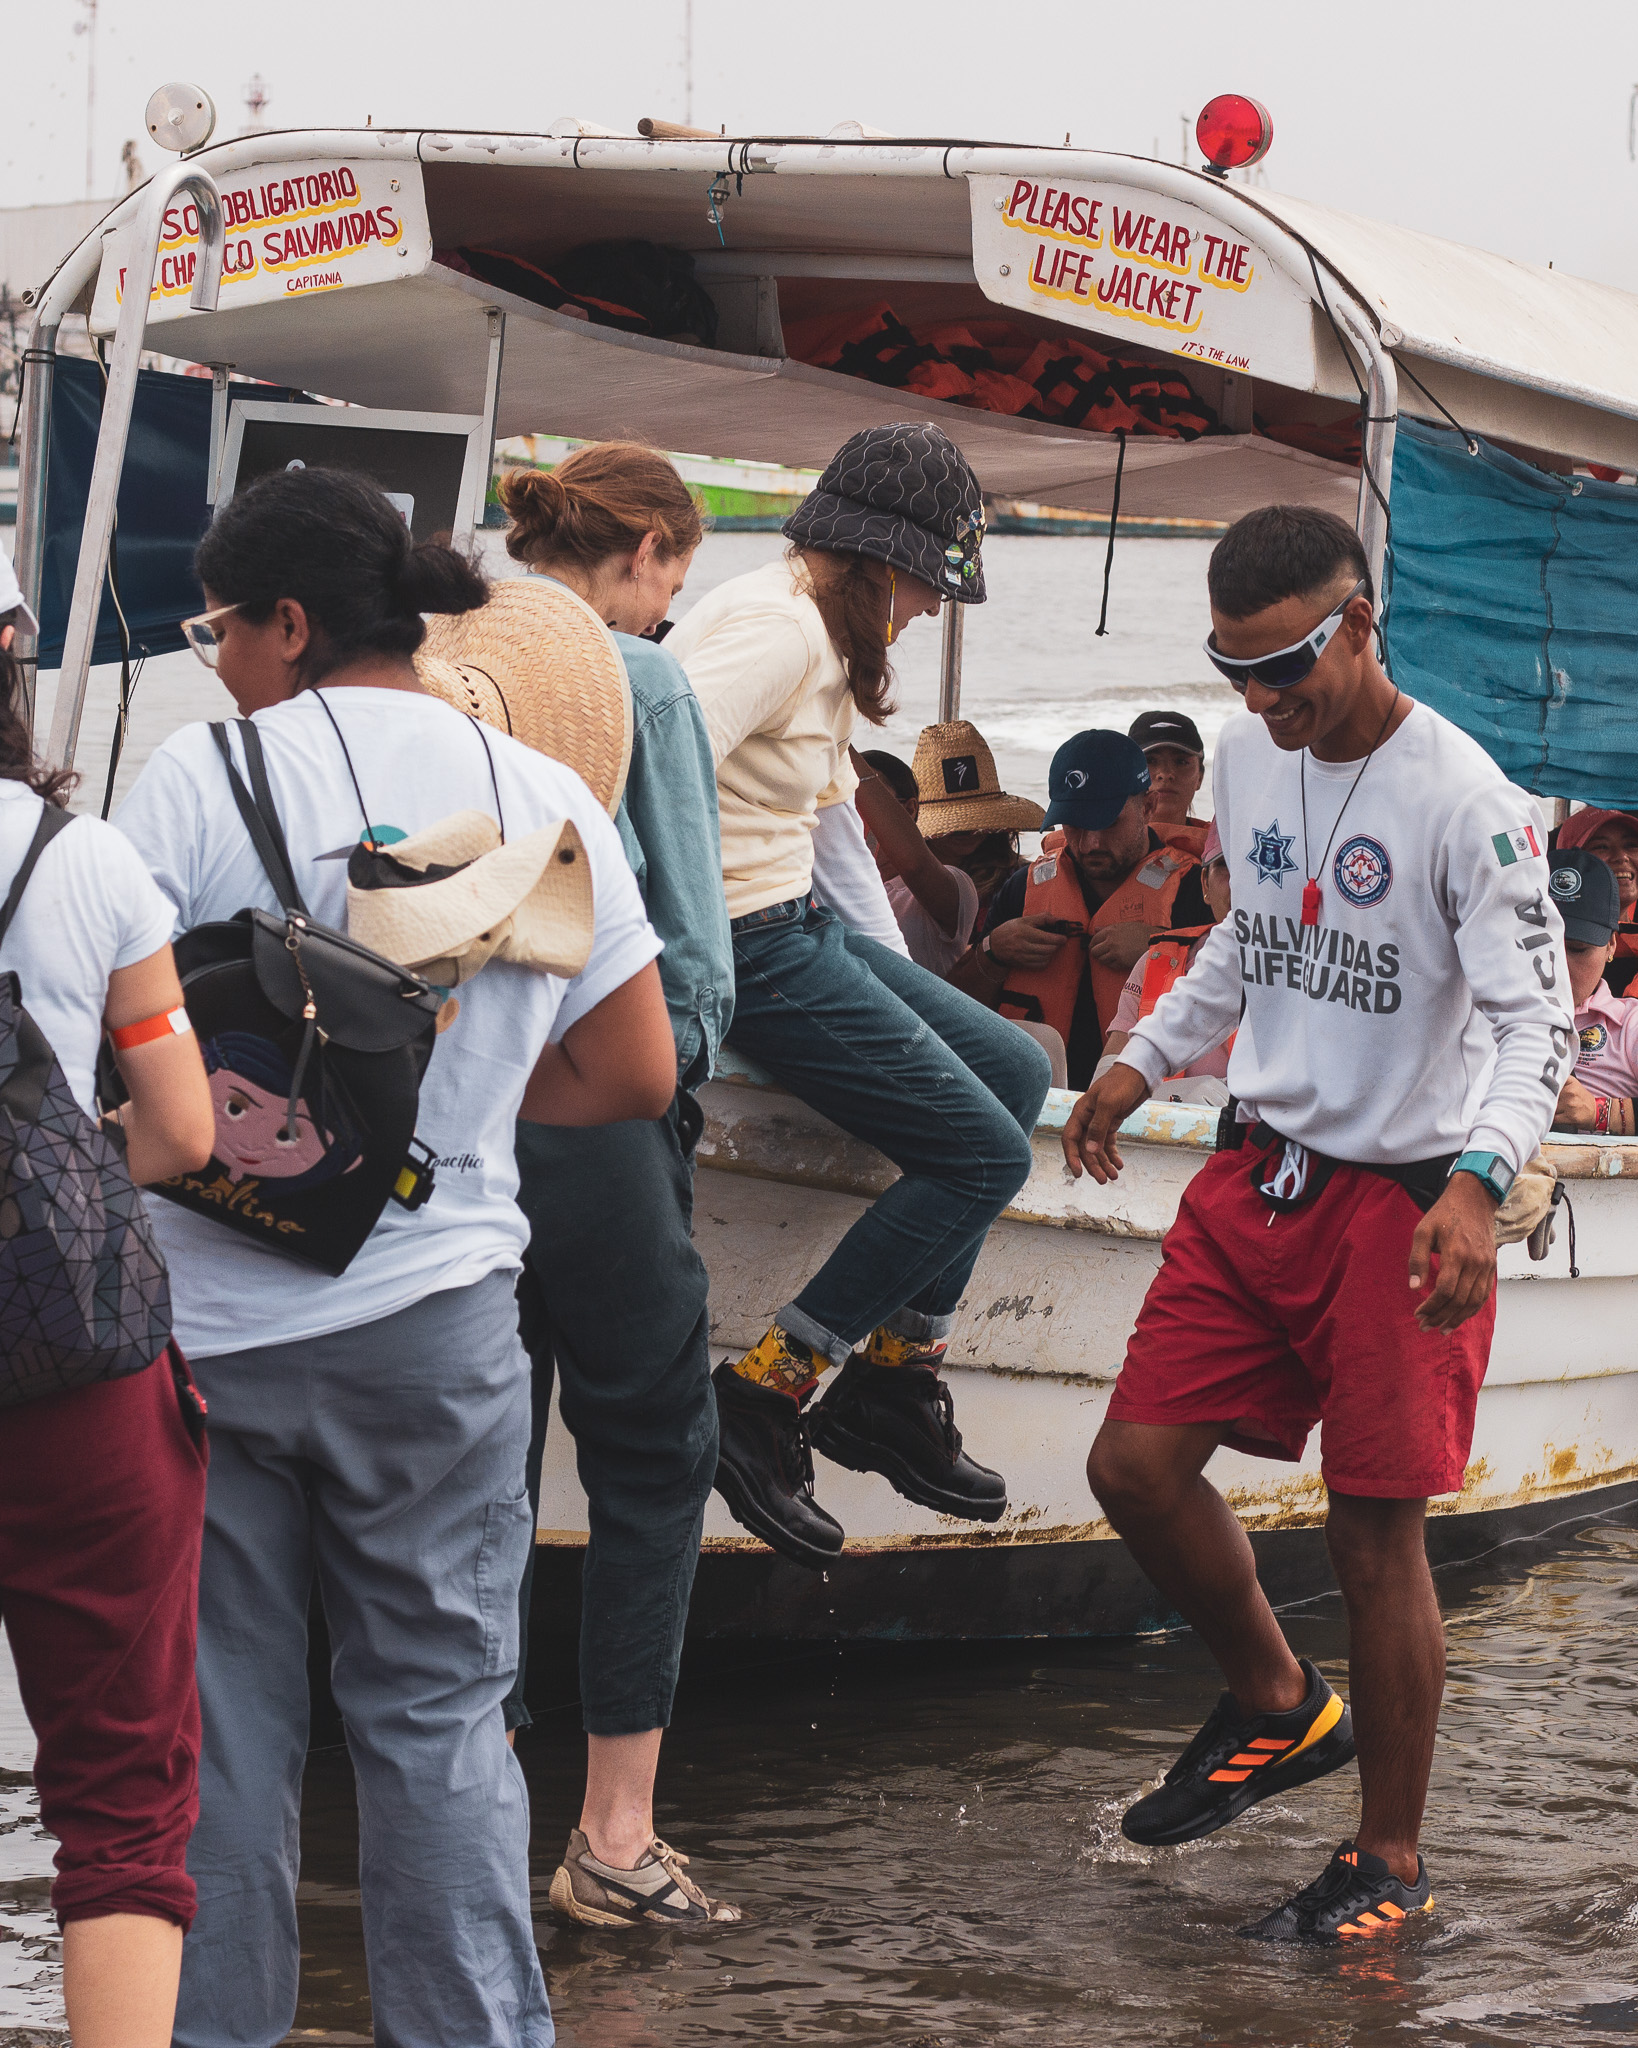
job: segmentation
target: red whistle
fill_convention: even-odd
[[[1302,896],[1301,922],[1304,927],[1314,927],[1318,925],[1321,899],[1321,892],[1317,880],[1310,879],[1305,885]]]

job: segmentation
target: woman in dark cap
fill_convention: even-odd
[[[881,725],[890,711],[890,646],[908,623],[948,602],[982,602],[982,499],[964,456],[935,427],[903,423],[869,429],[848,440],[786,526],[786,557],[712,591],[670,637],[703,707],[716,761],[724,877],[737,973],[732,1044],[832,1121],[882,1150],[902,1171],[743,1360],[717,1368],[721,1447],[717,1484],[737,1520],[789,1558],[820,1568],[842,1548],[843,1530],[813,1499],[809,1441],[840,1465],[882,1473],[903,1496],[947,1515],[994,1522],[1006,1511],[1006,1481],[965,1455],[940,1367],[954,1313],[990,1224],[1029,1175],[1031,1131],[1049,1082],[1047,1058],[1029,1037],[887,947],[848,928],[811,897],[812,831],[819,808],[850,796],[858,781],[848,751],[858,719]],[[828,1366],[844,1368],[824,1401],[804,1407]]]

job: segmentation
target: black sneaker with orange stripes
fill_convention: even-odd
[[[1431,1911],[1434,1902],[1424,1862],[1418,1857],[1417,1880],[1413,1887],[1396,1877],[1385,1861],[1345,1840],[1318,1879],[1260,1920],[1237,1931],[1251,1939],[1336,1945],[1389,1932],[1412,1916]]]
[[[1228,1824],[1255,1803],[1328,1774],[1352,1760],[1355,1750],[1349,1709],[1306,1658],[1301,1663],[1310,1691],[1297,1709],[1245,1716],[1232,1693],[1224,1692],[1210,1716],[1156,1790],[1135,1803],[1122,1817],[1122,1833],[1143,1846],[1171,1845],[1198,1839]]]

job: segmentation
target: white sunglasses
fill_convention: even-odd
[[[213,622],[241,608],[235,603],[218,607],[181,621],[180,629],[187,643],[206,666],[213,670],[217,667],[220,644]]]

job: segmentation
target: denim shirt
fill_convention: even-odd
[[[731,1020],[734,994],[734,964],[722,878],[715,766],[702,710],[680,664],[657,643],[616,632],[613,636],[626,665],[633,702],[633,743],[627,783],[615,820],[652,924],[665,946],[659,968],[677,1047],[680,1081],[693,1088],[708,1078]]]

